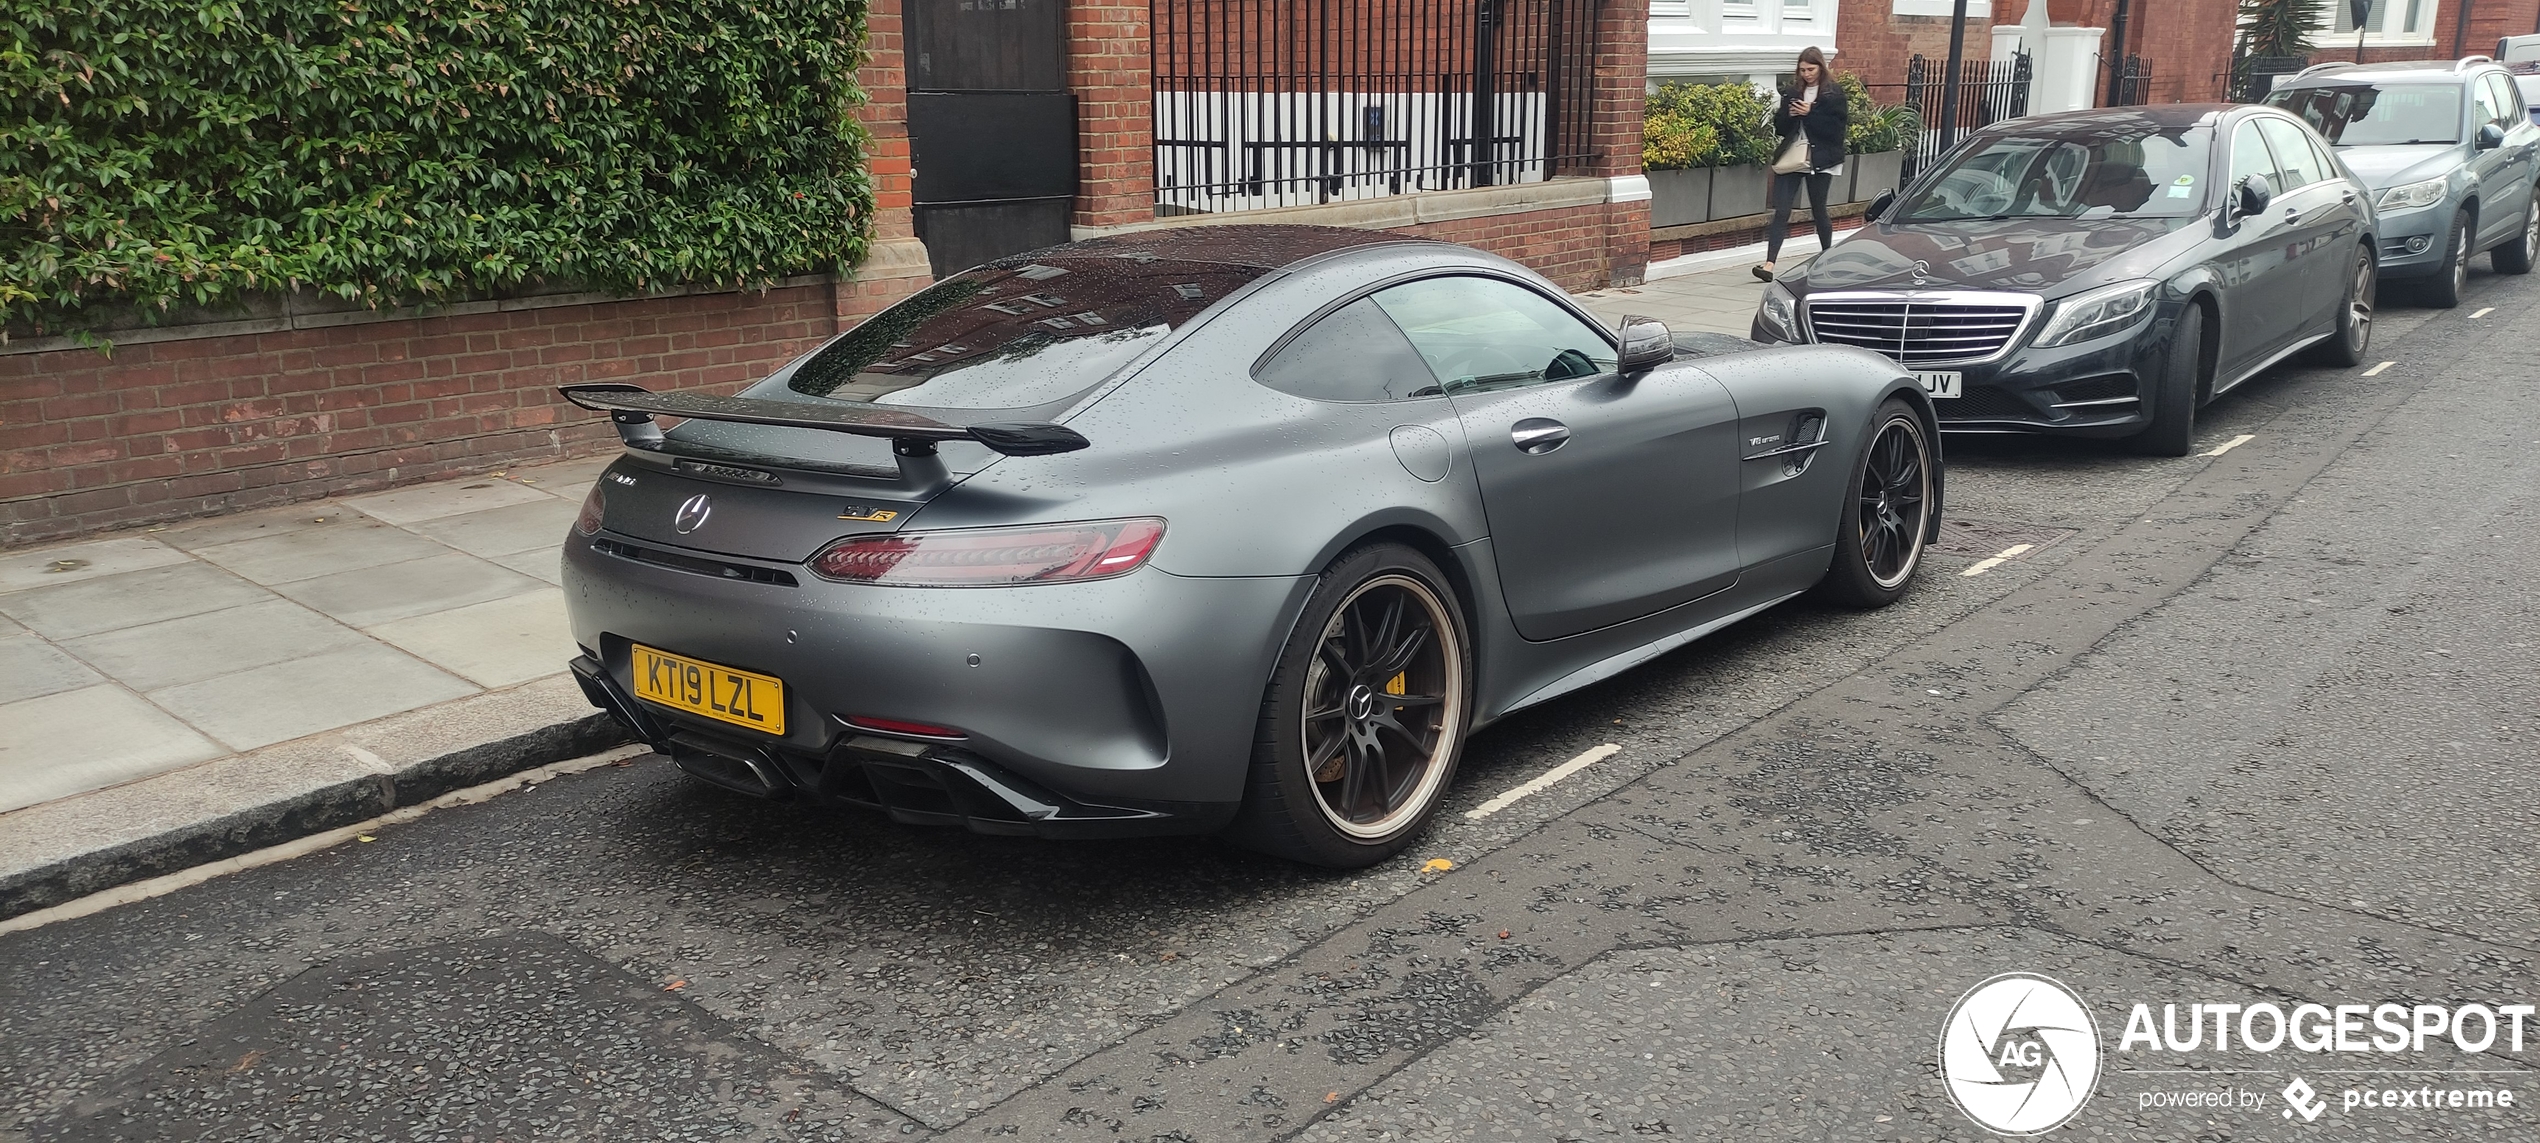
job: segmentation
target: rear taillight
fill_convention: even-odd
[[[970,587],[1076,582],[1107,578],[1132,572],[1147,560],[1164,534],[1165,521],[1154,517],[1062,524],[845,537],[833,543],[809,560],[810,570],[824,578],[842,582],[890,586]]]
[[[601,486],[595,483],[584,500],[574,526],[578,533],[585,536],[596,535],[601,529],[605,508],[605,497]]]
[[[849,727],[895,735],[947,739],[960,739],[967,736],[958,729],[929,724],[866,716],[846,716],[842,719]]]

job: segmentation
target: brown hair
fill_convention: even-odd
[[[1822,88],[1830,88],[1834,83],[1834,73],[1820,49],[1812,44],[1799,51],[1792,77],[1801,91],[1810,85],[1806,78],[1800,74],[1797,64],[1815,64],[1820,72],[1817,84]]]

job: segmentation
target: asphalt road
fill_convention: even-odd
[[[2282,367],[2209,408],[2201,436],[2222,455],[2151,461],[2093,442],[1953,440],[1951,514],[1977,526],[1896,609],[1863,616],[1796,604],[1478,735],[1439,824],[1403,859],[1354,875],[1304,871],[1198,840],[1066,845],[921,830],[720,796],[649,756],[425,818],[361,842],[0,940],[0,1138],[77,1139],[1314,1139],[1985,1139],[1951,1102],[1934,1055],[1953,1001],[1998,972],[2046,973],[2083,996],[2106,1048],[2095,1097],[2062,1133],[2094,1139],[2531,1138],[2540,1133],[2540,1017],[2522,1047],[2381,1052],[2117,1049],[2133,1003],[2512,1005],[2540,1001],[2540,860],[2533,857],[2540,540],[2540,283],[2479,274],[2462,310],[2386,306],[2372,356],[2383,373]],[[2346,1094],[2397,1087],[2512,1091],[2510,1108],[2345,1107]],[[1620,752],[1492,816],[1466,818],[1484,800],[1605,742]],[[2299,1075],[2329,1104],[2316,1122],[2291,1117],[2280,1090]],[[2035,549],[1972,577],[1974,558],[2023,541]],[[2232,1107],[2169,1106],[2217,1090]]]

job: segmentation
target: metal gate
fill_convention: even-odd
[[[1562,173],[1590,157],[1598,0],[1151,0],[1156,208],[1163,214],[1213,212],[1329,202],[1430,190],[1541,180]]]
[[[2003,120],[2026,116],[2032,78],[2031,55],[2023,51],[2005,59],[1962,59],[1955,109],[1955,137],[1963,140],[1969,131]],[[1938,159],[1943,124],[1939,121],[1947,89],[1945,63],[1916,54],[1907,63],[1906,102],[1920,111],[1923,128],[1907,156],[1909,168],[1916,171]]]
[[[914,223],[938,278],[1008,254],[1068,241],[1079,170],[1075,99],[1066,86],[1065,0],[908,0],[905,8]]]

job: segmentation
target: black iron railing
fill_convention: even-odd
[[[1968,132],[2001,120],[2026,116],[2032,77],[2030,54],[2022,52],[2005,59],[1962,59],[1954,109],[1956,131],[1949,133],[1961,138]],[[1909,59],[1907,71],[1907,103],[1925,110],[1923,155],[1932,155],[1945,127],[1939,120],[1946,93],[1946,63],[1916,54]]]
[[[2111,104],[2115,106],[2140,106],[2148,103],[2153,77],[2150,63],[2141,57],[2128,55],[2121,60],[2112,60],[2110,65],[2112,71]]]
[[[1160,214],[1212,212],[1319,203],[1432,190],[1541,180],[1581,165],[1591,156],[1598,0],[1151,0],[1155,197]]]

